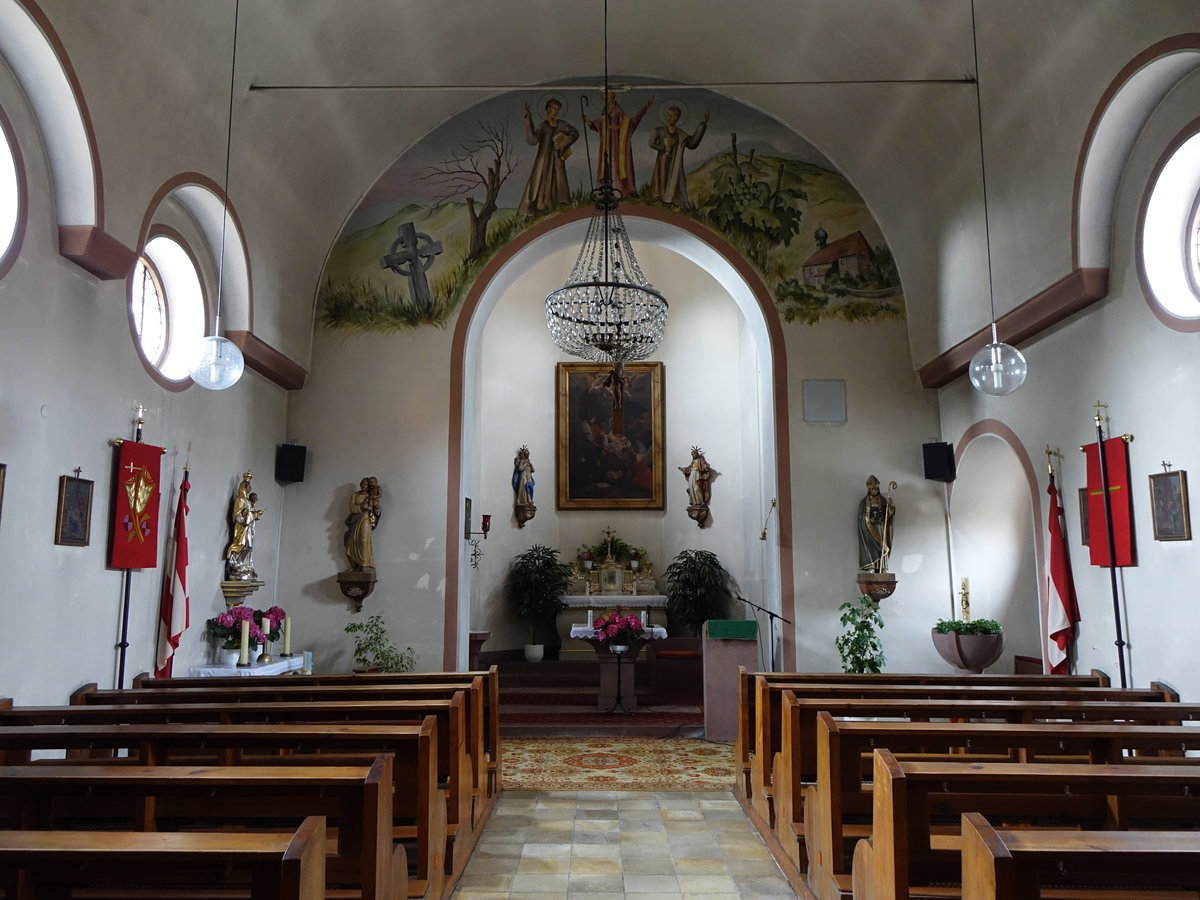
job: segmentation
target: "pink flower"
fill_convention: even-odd
[[[616,624],[611,623],[607,626],[606,631],[608,637],[612,638],[616,637],[620,630]]]
[[[216,622],[220,625],[227,628],[231,628],[235,626],[236,620],[230,613],[226,612],[216,617]]]

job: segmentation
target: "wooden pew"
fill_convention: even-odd
[[[1091,883],[1089,894],[1095,900],[1145,900],[1149,897],[1200,898],[1200,831],[1147,832],[1019,830],[996,830],[982,814],[972,812],[962,815],[962,900],[1038,900],[1045,885],[1062,886],[1065,872],[1070,874],[1072,884]]]
[[[93,704],[62,707],[0,707],[0,726],[52,724],[100,724],[214,722],[230,724],[289,723],[419,724],[427,714],[438,717],[438,776],[447,793],[448,829],[452,843],[468,844],[476,828],[481,827],[491,806],[473,791],[474,776],[473,763],[466,745],[465,695],[460,690],[447,699],[378,701],[345,700],[225,703],[136,704],[106,705]]]
[[[772,797],[775,809],[775,832],[787,855],[803,869],[806,864],[802,847],[803,789],[816,781],[816,722],[819,711],[825,711],[835,718],[881,718],[912,721],[963,720],[1029,723],[1041,721],[1118,722],[1164,725],[1200,720],[1200,704],[1106,702],[1068,699],[1028,700],[892,699],[798,699],[792,691],[784,691],[781,696],[780,752],[776,754],[772,768]]]
[[[445,801],[437,786],[436,752],[437,721],[429,715],[420,725],[394,725],[390,726],[299,724],[249,725],[200,724],[58,725],[0,727],[0,765],[29,765],[33,751],[109,749],[130,751],[129,764],[170,765],[173,758],[194,754],[198,749],[221,751],[221,765],[344,765],[361,763],[364,755],[393,754],[393,839],[416,844],[410,855],[409,897],[439,897],[445,880],[447,839]],[[77,764],[71,760],[39,760],[40,765]],[[470,848],[463,846],[455,876],[460,872]]]
[[[1052,676],[1002,676],[1019,679],[1041,678],[1042,682],[1033,684],[1010,684],[964,680],[958,683],[916,684],[862,682],[796,684],[769,680],[762,675],[755,679],[755,731],[750,764],[751,806],[770,829],[776,827],[770,769],[781,746],[782,693],[789,689],[799,698],[911,698],[1042,700],[1059,698],[1066,692],[1074,699],[1100,701],[1151,702],[1178,700],[1178,695],[1161,684],[1144,690],[1089,686],[1067,686],[1045,681]],[[964,679],[984,678],[988,676],[960,676]]]
[[[332,840],[325,866],[329,885],[358,886],[361,900],[390,900],[407,896],[407,865],[403,847],[392,843],[394,765],[390,755],[380,755],[369,766],[234,766],[230,767],[94,765],[0,767],[0,823],[9,829],[66,830],[101,826],[146,831],[212,830],[212,823],[219,822],[221,830],[253,828],[277,832],[279,820],[294,819],[298,824],[311,815],[324,815]]]
[[[1200,750],[1200,728],[1185,726],[1155,726],[1108,724],[869,722],[838,721],[823,711],[818,714],[817,783],[805,788],[803,829],[810,888],[823,900],[849,894],[850,840],[870,834],[871,790],[865,782],[872,773],[870,754],[875,747],[891,749],[900,759],[970,760],[975,762],[1042,761],[1138,765],[1149,757],[1127,758],[1125,753]],[[1173,760],[1190,766],[1200,761],[1179,757]]]
[[[471,684],[477,677],[483,681],[483,736],[487,768],[485,782],[486,794],[490,799],[499,791],[502,766],[499,715],[499,668],[494,665],[485,670],[448,672],[331,674],[302,674],[295,672],[286,675],[288,684],[331,686],[343,686],[355,684],[385,685],[390,684]],[[207,678],[190,678],[186,677],[155,679],[148,673],[142,673],[134,677],[132,688],[234,686],[244,683],[245,679],[234,676]]]
[[[240,883],[249,885],[250,900],[325,900],[325,823],[321,816],[307,818],[294,834],[244,834],[198,833],[162,834],[132,832],[0,831],[0,882],[8,899],[46,896],[45,890],[63,886],[112,887],[129,890],[165,883],[202,888],[227,887],[226,872],[241,874]]]
[[[391,683],[360,676],[345,684],[307,685],[292,676],[271,679],[247,678],[219,679],[228,685],[211,684],[218,679],[197,679],[199,687],[148,687],[132,690],[97,690],[95,684],[84,685],[73,693],[70,699],[71,705],[106,705],[184,703],[308,702],[326,700],[393,700],[448,699],[460,690],[467,692],[465,712],[467,724],[465,741],[474,766],[472,779],[473,791],[479,798],[480,818],[485,817],[492,799],[486,791],[489,780],[484,712],[487,702],[484,678],[476,676],[466,683]]]
[[[752,796],[749,779],[751,757],[755,747],[756,701],[755,681],[761,676],[774,683],[792,685],[802,685],[818,683],[833,684],[897,684],[956,685],[965,683],[1023,685],[1055,684],[1076,687],[1092,686],[1099,687],[1111,687],[1109,677],[1103,671],[1093,669],[1090,675],[1064,676],[1036,675],[981,675],[963,676],[951,674],[891,673],[860,674],[856,673],[802,673],[756,672],[738,666],[738,727],[735,742],[735,758],[739,768],[738,789],[746,799]]]
[[[961,817],[964,812],[980,812],[985,819],[1009,820],[1026,828],[1121,830],[1133,827],[1188,828],[1200,820],[1200,768],[1169,766],[994,764],[903,762],[888,750],[875,750],[873,762],[874,778],[871,837],[855,845],[852,883],[854,900],[909,900],[911,893],[926,894],[926,886],[956,884],[962,881]],[[1077,875],[1064,873],[1068,885]]]

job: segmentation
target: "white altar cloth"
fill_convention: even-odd
[[[577,623],[571,625],[570,634],[570,638],[589,639],[594,638],[595,634],[595,629],[591,626],[585,623]],[[662,639],[668,636],[667,630],[663,626],[657,625],[651,625],[646,627],[644,634],[650,639]]]
[[[662,595],[621,593],[617,594],[596,593],[581,595],[564,595],[562,598],[568,609],[606,609],[618,606],[628,609],[661,609],[667,607],[667,597]]]
[[[304,653],[299,653],[287,658],[279,658],[268,664],[254,664],[248,667],[216,665],[191,666],[188,671],[188,677],[213,677],[226,676],[244,677],[280,675],[287,672],[302,669],[304,664]]]

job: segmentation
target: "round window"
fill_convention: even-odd
[[[17,235],[21,212],[20,189],[15,152],[5,125],[5,118],[0,113],[0,261],[4,260],[11,248]]]
[[[1200,319],[1200,132],[1185,140],[1167,159],[1155,178],[1143,216],[1141,231],[1141,260],[1147,288],[1152,299],[1169,317],[1192,320]]]
[[[131,325],[139,351],[146,363],[170,381],[182,381],[188,378],[189,364],[203,335],[204,295],[196,265],[186,248],[172,237],[157,235],[147,242],[130,278],[129,309]]]

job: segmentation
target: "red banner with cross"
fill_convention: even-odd
[[[1095,443],[1085,445],[1087,482],[1090,564],[1098,566],[1115,566],[1120,567],[1136,565],[1133,537],[1128,448],[1123,436],[1103,441],[1107,478],[1107,492],[1111,511],[1115,561],[1110,563],[1107,536],[1105,509],[1105,492],[1101,475],[1099,445]]]
[[[164,450],[160,447],[127,440],[120,444],[115,479],[114,511],[111,532],[111,546],[110,567],[115,568],[153,568],[157,565],[160,460]]]

